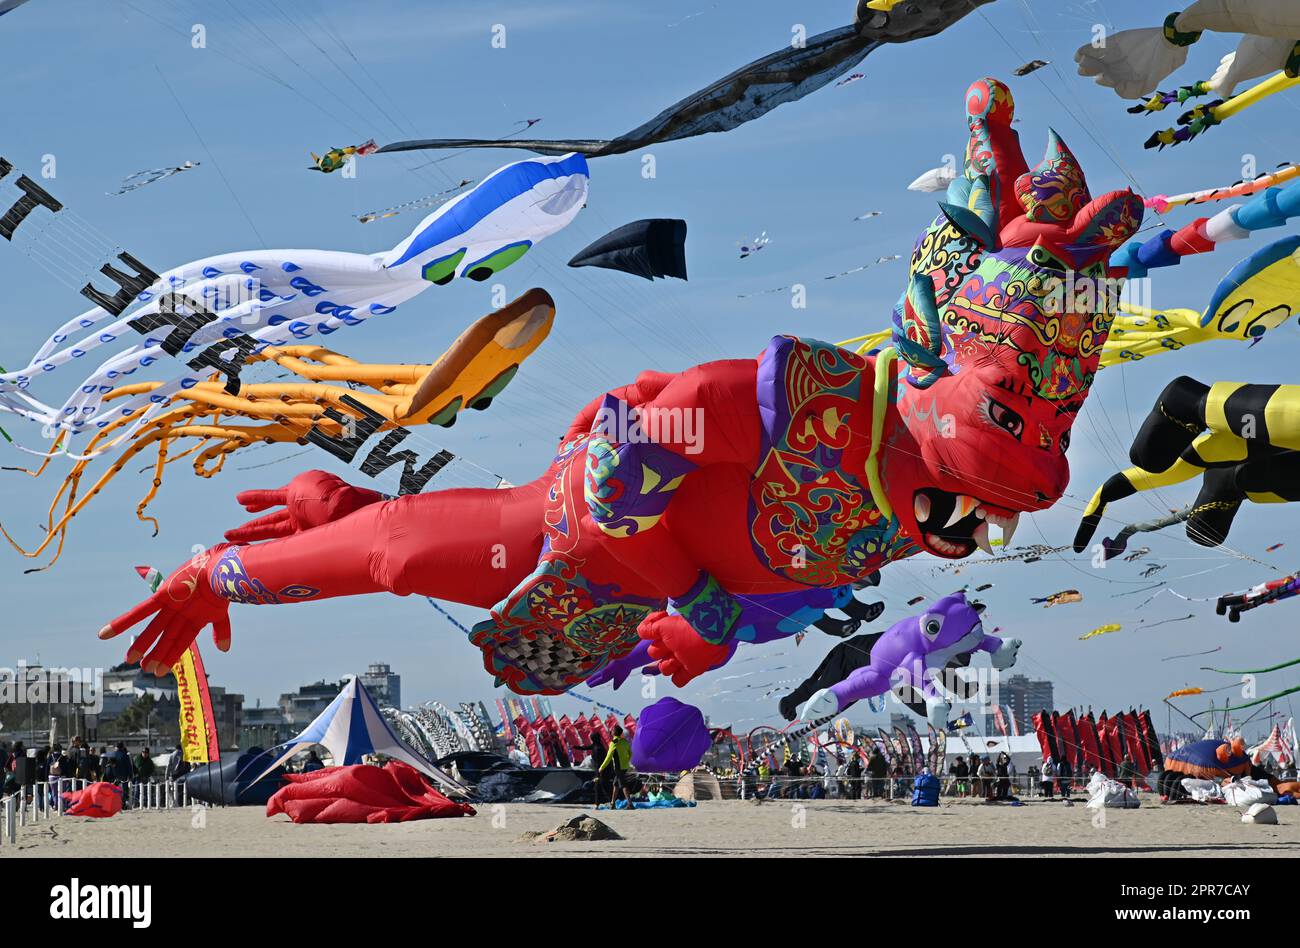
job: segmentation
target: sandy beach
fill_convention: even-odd
[[[268,819],[260,807],[208,809],[200,827],[189,810],[127,812],[107,820],[64,817],[20,828],[16,846],[0,846],[0,857],[183,857],[418,856],[539,857],[573,854],[592,856],[760,856],[773,857],[866,855],[1294,857],[1300,855],[1300,808],[1278,807],[1280,826],[1242,824],[1238,809],[1227,806],[1162,806],[1145,795],[1140,810],[1105,810],[1104,819],[1084,806],[1032,801],[1018,807],[946,800],[936,809],[873,801],[703,802],[693,809],[626,812],[593,811],[591,807],[514,804],[482,807],[477,817],[392,825],[293,825],[284,815]],[[533,843],[519,841],[524,832],[549,830],[570,817],[583,812],[597,816],[625,838],[621,841],[574,843]]]

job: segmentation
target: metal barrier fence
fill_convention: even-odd
[[[790,776],[777,774],[762,778],[751,777],[737,785],[737,795],[741,800],[757,796],[764,799],[812,798],[851,799],[886,799],[912,798],[914,776],[872,778],[865,775],[856,779],[840,776]],[[959,778],[949,775],[939,775],[942,798],[986,798],[997,794],[999,778]],[[1047,798],[1041,779],[1023,773],[1008,778],[1010,794],[1022,799]],[[1071,781],[1070,795],[1081,795],[1084,791],[1084,783],[1076,778]],[[1061,798],[1059,781],[1053,779],[1050,797]],[[736,781],[735,777],[719,777],[719,782]]]
[[[19,792],[7,795],[0,799],[0,845],[16,843],[17,828],[65,815],[66,803],[62,793],[83,790],[93,781],[77,778],[53,778],[46,782],[23,787]],[[157,782],[118,782],[118,786],[122,787],[124,809],[184,809],[190,806],[187,785],[182,781],[161,781]]]

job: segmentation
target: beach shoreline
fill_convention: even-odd
[[[944,798],[939,808],[912,807],[903,802],[831,800],[705,801],[689,809],[612,812],[579,805],[491,804],[480,806],[476,817],[381,825],[294,825],[284,816],[267,818],[262,807],[136,810],[103,820],[63,816],[18,828],[17,845],[0,845],[0,859],[15,858],[375,857],[718,856],[728,857],[865,856],[1300,857],[1300,808],[1278,807],[1280,826],[1242,824],[1238,808],[1224,805],[1164,805],[1145,793],[1140,809],[1093,811],[1079,801],[1069,808],[1059,801],[1028,800],[1021,806]],[[525,832],[548,830],[582,812],[597,817],[625,838],[619,841],[553,843],[520,841]]]

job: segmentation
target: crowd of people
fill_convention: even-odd
[[[918,775],[931,773],[925,765],[918,767],[901,756],[888,760],[877,746],[862,754],[851,754],[847,760],[821,767],[791,755],[779,766],[769,759],[737,776],[739,793],[748,798],[819,799],[830,797],[844,799],[903,798],[912,792]],[[1022,778],[1008,753],[1001,752],[994,756],[972,753],[952,758],[941,778],[943,796],[1009,802],[1025,796],[1070,800],[1072,790],[1092,776],[1092,772],[1076,775],[1068,760],[1047,760],[1040,766],[1030,766]],[[1126,755],[1119,766],[1117,780],[1131,789],[1141,789],[1145,781],[1132,759]]]
[[[165,772],[160,771],[150,748],[146,746],[133,756],[122,741],[112,748],[108,745],[92,745],[79,736],[74,736],[66,749],[59,743],[29,750],[22,741],[0,742],[0,783],[4,795],[35,792],[23,787],[46,787],[50,805],[57,805],[60,780],[78,779],[88,783],[102,781],[125,786],[131,783],[147,783],[162,779],[173,781],[181,780],[191,768],[177,748],[170,756]],[[28,757],[32,762],[30,767],[19,763]]]

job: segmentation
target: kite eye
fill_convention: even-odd
[[[1016,412],[997,400],[990,397],[987,404],[987,415],[992,422],[1019,439],[1023,433],[1024,425],[1023,418]]]
[[[922,622],[922,630],[924,635],[931,640],[935,639],[939,634],[942,628],[943,620],[941,616],[933,615],[929,615],[924,618]]]
[[[1058,443],[1061,453],[1065,454],[1068,450],[1070,444],[1071,434],[1070,429],[1066,429],[1058,438]]]

